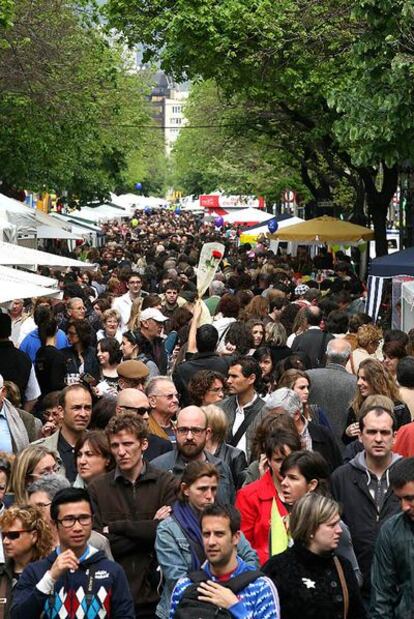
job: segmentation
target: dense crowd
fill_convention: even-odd
[[[266,241],[238,246],[236,234],[182,211],[138,212],[129,222],[105,224],[105,243],[101,248],[79,245],[74,254],[92,266],[63,272],[44,268],[39,272],[57,278],[64,298],[15,299],[0,315],[0,617],[18,619],[110,618],[164,619],[230,617],[238,619],[410,619],[414,610],[414,334],[380,327],[364,311],[365,288],[350,257],[322,248],[312,260],[305,250],[294,256],[268,250]],[[224,256],[202,300],[197,295],[197,265],[204,242],[217,241],[225,246]]]

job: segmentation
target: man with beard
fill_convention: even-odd
[[[152,465],[156,468],[169,471],[175,476],[180,478],[187,464],[193,461],[205,461],[215,465],[220,474],[219,485],[217,495],[217,501],[224,503],[234,503],[235,491],[231,471],[225,462],[209,453],[205,448],[208,437],[211,431],[208,426],[207,417],[204,411],[196,406],[188,406],[180,411],[177,415],[177,420],[175,428],[176,444],[173,450],[160,456],[152,461]]]

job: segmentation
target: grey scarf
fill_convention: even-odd
[[[3,411],[8,424],[12,441],[14,452],[18,453],[29,445],[29,438],[24,424],[18,412],[6,398],[3,402]]]

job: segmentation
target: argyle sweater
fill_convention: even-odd
[[[39,582],[51,567],[57,556],[56,550],[46,558],[28,565],[23,572],[14,591],[11,615],[14,619],[86,619],[135,619],[134,607],[125,574],[121,566],[114,562],[107,559],[103,551],[97,551],[81,562],[79,568],[75,571],[68,571],[55,582],[50,594],[43,593],[37,586]],[[93,574],[92,589],[89,594],[88,589],[91,570]]]
[[[271,580],[266,575],[258,578],[240,591],[237,595],[239,601],[228,609],[232,617],[236,619],[280,619],[280,611],[278,594],[276,588]],[[169,619],[174,619],[176,610],[183,595],[186,588],[190,586],[192,582],[189,578],[185,577],[178,581],[173,591]],[[238,565],[231,577],[235,577],[247,571],[256,569],[248,564],[238,557]],[[214,581],[218,580],[212,575],[209,564],[206,562],[202,567],[206,572],[209,578]]]

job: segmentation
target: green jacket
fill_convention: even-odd
[[[404,513],[399,513],[386,521],[381,528],[376,544],[371,573],[372,592],[369,619],[414,619],[414,523]]]

